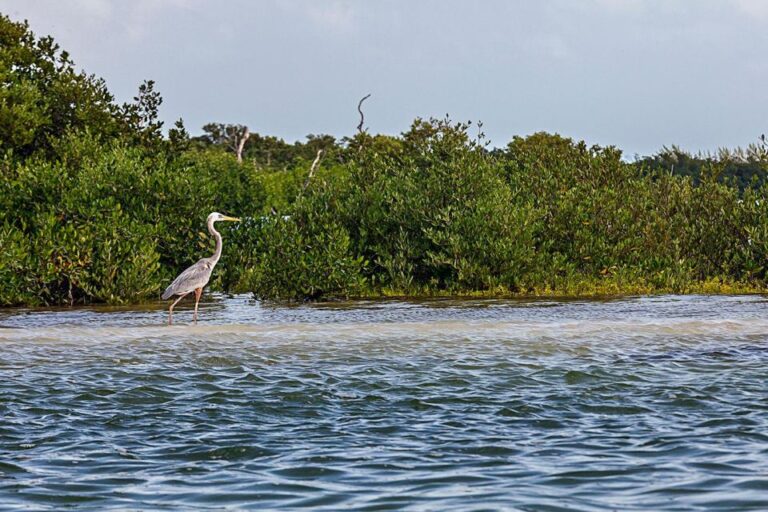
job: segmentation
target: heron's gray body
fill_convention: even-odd
[[[165,300],[175,295],[184,295],[196,290],[198,288],[202,288],[209,282],[213,269],[217,262],[213,257],[203,258],[185,270],[167,287],[161,298]]]

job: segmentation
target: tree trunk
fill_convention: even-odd
[[[242,131],[238,136],[236,152],[237,159],[238,163],[242,163],[242,155],[244,147],[246,142],[250,136],[250,133],[248,127],[244,127]]]
[[[311,166],[307,177],[299,194],[299,197],[301,197],[308,186],[317,168],[324,153],[324,150],[320,149],[317,153],[316,157],[313,162]]]

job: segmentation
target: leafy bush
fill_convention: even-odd
[[[240,235],[233,253],[239,254],[241,266],[246,271],[239,281],[258,298],[303,300],[329,296],[345,296],[358,295],[366,288],[365,279],[362,273],[365,263],[362,257],[353,255],[351,251],[351,240],[345,228],[327,215],[327,211],[317,207],[324,199],[320,194],[301,202],[290,217],[266,216],[242,226],[240,230],[245,233]],[[233,270],[240,265],[232,265]]]
[[[371,277],[378,285],[404,291],[413,291],[425,287],[444,290],[505,288],[515,289],[525,269],[533,259],[535,218],[526,199],[519,196],[504,180],[498,164],[485,150],[481,140],[470,140],[466,124],[454,124],[446,120],[417,121],[403,136],[403,145],[388,154],[367,150],[351,165],[345,190],[339,192],[340,217],[353,235],[356,250],[373,264]]]

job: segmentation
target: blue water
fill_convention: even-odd
[[[309,508],[319,510],[768,510],[768,303],[761,297],[666,297],[595,301],[374,301],[289,307],[264,305],[242,297],[211,297],[202,305],[199,325],[182,325],[192,317],[189,309],[179,308],[174,327],[165,327],[163,307],[0,311],[0,509],[61,510],[256,510]]]

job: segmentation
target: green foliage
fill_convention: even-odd
[[[68,53],[61,50],[51,37],[36,38],[26,23],[16,23],[0,13],[0,102],[0,152],[11,151],[20,156],[27,156],[38,151],[49,152],[53,142],[69,130],[88,128],[102,136],[110,137],[124,131],[124,124],[103,80],[76,71]]]
[[[139,93],[134,99],[134,103],[123,104],[120,113],[127,126],[128,131],[134,143],[149,148],[157,147],[162,142],[162,135],[161,130],[163,123],[157,120],[159,113],[159,108],[162,103],[162,97],[154,88],[154,81],[149,80],[139,85]],[[183,126],[176,123],[176,130],[183,130]]]
[[[624,282],[641,283],[651,289],[684,292],[694,283],[713,278],[729,281],[764,280],[765,274],[754,253],[759,249],[749,241],[751,232],[757,237],[767,218],[750,211],[751,205],[762,204],[765,189],[748,187],[745,193],[749,198],[749,204],[742,200],[739,188],[721,180],[727,163],[711,161],[699,171],[697,180],[622,162],[620,153],[612,148],[587,147],[583,144],[547,134],[536,134],[526,139],[515,139],[507,152],[509,177],[536,199],[545,220],[539,251],[544,273],[532,280],[533,288],[570,288],[573,282],[620,279]]]
[[[344,190],[339,192],[339,217],[353,235],[357,252],[373,263],[371,281],[383,287],[404,290],[414,290],[426,287],[446,290],[461,289],[488,289],[500,286],[509,289],[515,289],[522,271],[533,258],[533,219],[526,200],[518,196],[503,178],[498,163],[491,158],[479,141],[470,140],[465,124],[452,124],[446,120],[417,121],[403,136],[400,147],[393,145],[388,152],[379,152],[377,147],[363,145],[360,157],[349,165],[350,178]]]
[[[237,227],[232,247],[222,261],[225,266],[224,279],[227,285],[241,291],[252,291],[257,298],[299,300],[314,299],[322,297],[345,297],[359,295],[367,289],[364,273],[366,264],[363,257],[353,254],[349,233],[335,217],[335,204],[334,189],[322,184],[307,191],[292,204],[291,215],[269,214],[247,220]]]
[[[292,219],[261,226],[258,252],[239,266],[256,269],[240,284],[263,297],[302,297],[348,295],[353,286],[316,286],[306,272],[308,260],[298,263],[317,239],[329,244],[320,234],[339,240],[347,258],[360,258],[365,293],[559,293],[563,294],[709,290],[728,289],[730,282],[751,290],[764,286],[768,240],[767,189],[751,186],[744,190],[721,179],[724,163],[712,162],[701,170],[698,181],[624,162],[617,148],[592,146],[544,132],[513,140],[505,151],[488,152],[481,141],[468,136],[469,125],[434,119],[418,121],[399,138],[383,142],[363,133],[348,142],[348,159],[318,192],[295,204],[283,204]],[[318,266],[320,275],[328,274],[328,267]],[[300,247],[292,255],[286,247]]]
[[[256,298],[304,300],[330,296],[343,297],[358,295],[365,289],[365,280],[362,274],[364,263],[362,257],[351,255],[349,234],[337,223],[330,221],[312,226],[294,218],[267,217],[257,228],[252,228],[258,236],[249,247],[252,256],[242,281],[242,286],[253,292]]]
[[[3,304],[110,302],[133,301],[155,296],[180,270],[212,250],[212,241],[202,226],[207,212],[218,210],[249,218],[234,229],[222,226],[227,243],[221,264],[211,284],[215,289],[251,291],[259,298],[300,300],[385,293],[564,294],[711,290],[764,287],[768,252],[768,187],[749,187],[743,190],[719,179],[723,169],[712,163],[697,181],[624,163],[617,149],[594,147],[543,133],[513,141],[505,152],[491,152],[468,135],[469,125],[442,120],[417,120],[407,133],[381,144],[365,138],[346,162],[325,161],[309,180],[307,159],[287,170],[267,170],[236,162],[234,156],[217,148],[180,150],[171,158],[132,139],[107,143],[89,132],[63,134],[51,147],[59,158],[32,157],[19,161],[7,155],[0,163],[0,241],[2,245],[0,300]]]

